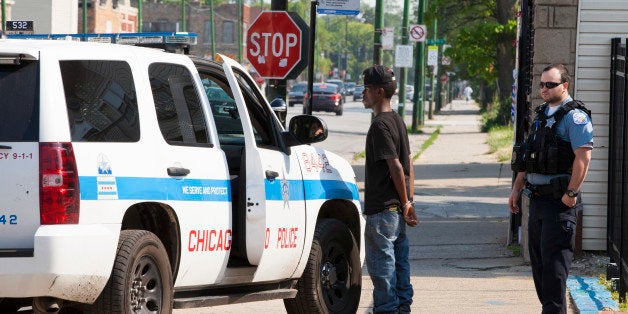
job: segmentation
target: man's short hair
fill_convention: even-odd
[[[566,82],[571,83],[571,79],[569,73],[567,69],[564,65],[559,63],[554,63],[556,64],[551,64],[544,68],[542,72],[546,72],[552,69],[557,69],[559,72],[561,76],[561,83],[562,83]]]
[[[385,92],[385,98],[390,99],[395,93],[397,88],[396,85],[394,73],[390,68],[380,65],[375,65],[365,69],[363,72],[364,82],[364,86],[374,86],[383,88]]]

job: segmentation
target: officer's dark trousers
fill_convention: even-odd
[[[575,208],[570,208],[558,200],[554,200],[550,194],[545,196],[533,196],[530,203],[528,233],[529,239],[529,248],[533,277],[538,297],[542,304],[542,313],[566,313],[566,281],[573,256],[576,220],[575,213]]]

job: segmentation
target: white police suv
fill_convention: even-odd
[[[282,298],[289,313],[355,313],[360,299],[364,225],[354,173],[348,162],[330,152],[306,144],[323,140],[328,135],[324,122],[315,116],[295,116],[286,131],[244,67],[225,57],[222,64],[153,49],[112,44],[49,40],[1,39],[0,44],[0,179],[0,313],[31,305],[34,312],[169,313],[174,308],[198,307]]]

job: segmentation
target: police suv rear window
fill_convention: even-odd
[[[60,65],[71,132],[72,141],[79,142],[135,142],[139,140],[140,134],[137,100],[131,69],[127,62],[118,61],[94,60],[96,61],[76,60],[78,61],[61,61]]]
[[[164,138],[169,144],[189,146],[209,146],[209,140],[207,126],[201,104],[200,97],[195,87],[193,79],[189,71],[184,66],[162,63],[158,63],[149,65],[149,76],[160,129]]]
[[[38,141],[39,131],[39,107],[38,78],[38,61],[22,61],[18,64],[0,64],[0,142],[34,142]]]

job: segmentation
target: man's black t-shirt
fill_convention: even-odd
[[[410,169],[410,156],[409,144],[406,126],[400,116],[394,112],[382,112],[374,118],[368,132],[366,140],[365,194],[364,214],[369,215],[377,213],[382,211],[390,205],[400,205],[400,200],[391,177],[386,160],[393,158],[398,158],[403,168],[406,180],[406,187],[409,188],[407,183]],[[407,191],[409,199],[412,199],[413,191]]]

